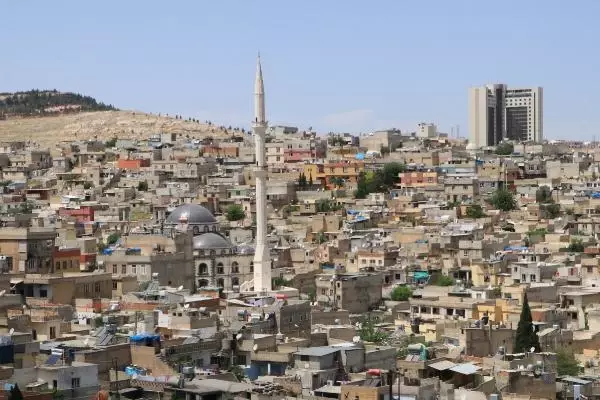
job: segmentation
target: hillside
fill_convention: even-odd
[[[18,117],[41,116],[78,112],[91,111],[104,111],[117,110],[111,105],[107,105],[89,96],[68,92],[59,92],[55,90],[31,90],[31,91],[11,93],[0,93],[0,119],[8,119]]]
[[[62,114],[52,116],[24,118],[14,118],[6,120],[0,120],[0,141],[29,140],[36,142],[45,147],[52,146],[59,142],[69,140],[81,140],[97,138],[101,140],[108,140],[114,137],[129,138],[146,138],[151,135],[161,132],[170,133],[178,133],[192,137],[201,138],[209,136],[222,137],[233,133],[217,126],[167,117],[128,111],[103,111],[99,112],[85,112]]]

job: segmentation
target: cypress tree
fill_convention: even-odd
[[[540,349],[539,339],[534,329],[531,312],[528,302],[527,294],[525,292],[524,296],[522,309],[516,333],[514,351],[516,353],[529,352],[532,346],[536,351]]]
[[[15,384],[10,390],[8,398],[10,399],[8,400],[23,400],[23,396],[21,391],[17,384]]]

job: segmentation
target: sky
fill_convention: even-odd
[[[544,90],[544,137],[551,139],[600,139],[597,95],[600,91],[600,54],[597,50],[600,37],[600,2],[596,0],[506,0],[499,2],[475,0],[311,0],[293,1],[271,0],[180,0],[26,1],[0,0],[1,41],[0,54],[0,92],[37,88],[79,92],[124,109],[181,115],[246,128],[253,117],[252,96],[257,51],[261,54],[265,83],[267,115],[271,124],[289,124],[305,129],[310,126],[321,132],[363,132],[394,127],[412,132],[418,122],[435,122],[442,132],[460,131],[461,136],[468,136],[468,88],[489,83],[505,83],[511,86],[542,86]]]

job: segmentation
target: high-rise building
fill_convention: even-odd
[[[543,138],[543,91],[541,87],[523,88],[509,88],[504,84],[491,84],[486,86],[470,88],[469,93],[469,124],[470,142],[477,148],[496,145],[505,139],[520,141],[542,142]]]

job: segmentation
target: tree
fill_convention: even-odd
[[[573,239],[567,248],[568,253],[569,252],[576,252],[580,253],[584,252],[585,248],[581,239]]]
[[[358,331],[360,337],[362,341],[378,344],[382,343],[391,335],[377,328],[374,323],[371,319],[366,319],[361,322],[360,328]]]
[[[495,191],[491,198],[491,202],[494,207],[500,210],[504,211],[508,211],[512,210],[516,208],[516,201],[512,193],[505,189],[500,189]]]
[[[399,174],[406,170],[406,165],[396,162],[391,162],[384,165],[382,170],[380,171],[382,183],[389,188],[391,187],[400,180]]]
[[[437,280],[437,285],[440,286],[445,286],[443,287],[451,286],[455,284],[455,280],[451,277],[446,275],[441,275]]]
[[[95,185],[91,182],[88,181],[84,182],[83,187],[83,188],[87,190],[93,188],[94,186]]]
[[[105,142],[105,147],[110,148],[114,148],[116,145],[118,139],[117,137],[113,137]]]
[[[549,219],[553,219],[557,218],[560,214],[560,210],[561,210],[560,204],[552,203],[548,204],[543,204],[542,207],[545,212],[545,216]]]
[[[340,188],[344,187],[345,183],[344,179],[340,177],[334,177],[330,179],[330,183],[336,188]]]
[[[562,375],[578,376],[581,370],[579,363],[574,356],[573,352],[563,348],[559,348],[561,349],[557,349],[557,371],[558,375],[564,376]]]
[[[412,290],[407,286],[396,286],[392,291],[390,296],[393,301],[407,301],[412,295]]]
[[[246,217],[245,212],[242,206],[237,204],[232,204],[234,205],[229,206],[226,211],[226,217],[228,221],[237,221],[242,220]]]
[[[357,184],[357,188],[353,196],[357,199],[362,199],[366,198],[369,193],[370,193],[369,190],[367,181],[364,173],[363,173],[359,175]]]
[[[116,243],[120,238],[120,234],[115,232],[113,233],[112,233],[107,237],[107,241],[106,241],[108,245],[112,245]]]
[[[485,217],[486,215],[483,211],[482,207],[478,204],[474,204],[467,207],[466,212],[466,216],[469,218],[476,219]]]
[[[19,387],[18,388],[18,384],[14,384],[16,385],[12,386],[9,393],[8,400],[23,400],[24,398],[22,393]]]
[[[140,181],[138,184],[137,190],[140,191],[148,191],[148,183],[145,179],[144,181]]]
[[[529,352],[532,347],[536,350],[540,350],[539,339],[534,329],[531,312],[528,302],[527,293],[524,294],[522,309],[516,333],[514,351],[516,353],[520,353]]]
[[[495,151],[497,155],[511,155],[514,151],[514,146],[512,143],[508,142],[503,142],[499,144],[498,144]]]
[[[554,201],[552,197],[552,191],[549,187],[544,185],[539,188],[536,192],[536,202],[539,203],[553,203]]]
[[[312,173],[309,173],[309,177],[308,182],[309,187],[312,188],[313,184],[313,180]]]
[[[307,185],[307,180],[305,175],[302,171],[299,176],[298,182],[298,186],[301,188],[305,188]]]

